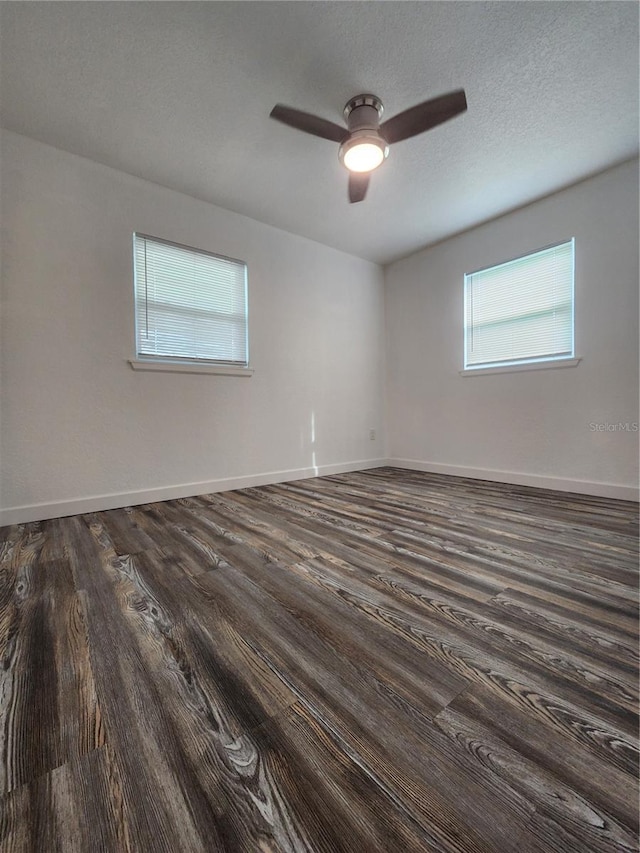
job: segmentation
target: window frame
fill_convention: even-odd
[[[460,375],[465,376],[555,368],[576,367],[582,359],[576,356],[575,331],[575,236],[549,244],[528,252],[464,274],[463,279],[463,369],[459,371]],[[486,362],[476,365],[469,365],[467,358],[468,332],[467,319],[468,315],[469,281],[472,276],[508,265],[569,244],[571,245],[571,352],[567,354],[515,358],[503,361]]]
[[[147,234],[139,231],[134,231],[132,237],[132,251],[134,314],[134,345],[135,359],[129,359],[129,363],[134,370],[173,372],[206,373],[242,376],[251,376],[254,372],[249,361],[249,310],[248,287],[248,264],[243,260]],[[176,248],[195,255],[204,256],[241,266],[244,271],[244,302],[246,363],[231,361],[173,355],[156,355],[139,352],[139,316],[138,279],[136,259],[136,244],[137,238]]]

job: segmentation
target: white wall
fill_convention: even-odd
[[[2,136],[2,278],[0,524],[237,486],[372,465],[384,455],[383,384],[384,380],[383,273],[378,266],[6,131]],[[126,361],[133,356],[132,232],[136,230],[248,261],[249,274],[250,348],[254,377],[134,372]],[[377,441],[369,440],[369,428],[377,429]]]
[[[630,498],[638,493],[638,432],[591,431],[590,424],[638,422],[638,165],[636,160],[617,167],[545,199],[388,266],[386,274],[388,454],[397,463],[426,470]],[[460,376],[463,356],[463,274],[510,259],[572,236],[576,239],[575,317],[577,355],[583,358],[576,368],[536,370],[495,375]]]
[[[17,135],[1,133],[2,290],[0,304],[0,524],[378,464],[385,461],[425,469],[625,497],[637,495],[638,433],[590,430],[590,423],[638,422],[638,162],[623,165],[530,206],[387,267],[384,302],[382,271],[375,265]],[[133,356],[132,232],[136,230],[245,259],[249,263],[252,377],[133,372],[126,361]],[[507,259],[572,235],[576,238],[576,339],[581,362],[578,368],[460,377],[462,356],[462,280],[464,272]],[[385,449],[384,386],[385,312],[386,316],[388,445]],[[369,441],[369,428],[377,429],[377,441]]]

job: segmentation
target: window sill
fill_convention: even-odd
[[[128,360],[133,370],[181,373],[197,373],[227,375],[243,377],[251,377],[254,372],[253,368],[245,367],[238,367],[221,365],[184,362],[180,362],[141,360],[136,359],[137,360]]]
[[[460,375],[466,377],[476,375],[496,374],[518,372],[545,369],[554,369],[576,367],[582,358],[575,358],[573,359],[568,359],[544,361],[513,365],[498,366],[483,368],[468,369],[459,371]]]

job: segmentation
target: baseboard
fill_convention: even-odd
[[[7,508],[0,511],[0,526],[43,520],[179,498],[290,481],[388,466],[427,472],[570,492],[624,500],[639,501],[639,489],[630,486],[594,481],[586,481],[488,469],[483,469],[403,458],[379,458],[314,467],[265,472],[260,474],[160,487],[137,491],[87,497],[50,503],[42,503]]]
[[[0,510],[0,526],[23,523],[143,504],[204,494],[278,483],[380,467],[387,464],[387,459],[370,459],[353,462],[268,472],[252,475],[154,488],[138,491],[87,497],[50,503],[44,503],[13,507]]]
[[[631,486],[595,481],[587,481],[516,472],[477,468],[402,458],[390,458],[386,460],[389,466],[441,474],[549,489],[560,491],[633,501],[639,501],[639,489]]]

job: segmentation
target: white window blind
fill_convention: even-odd
[[[240,366],[248,365],[247,270],[243,262],[134,233],[134,263],[137,354],[139,358],[166,361],[178,360]]]
[[[502,366],[549,360],[556,360],[574,357],[574,239],[496,266],[465,275],[465,369]]]

